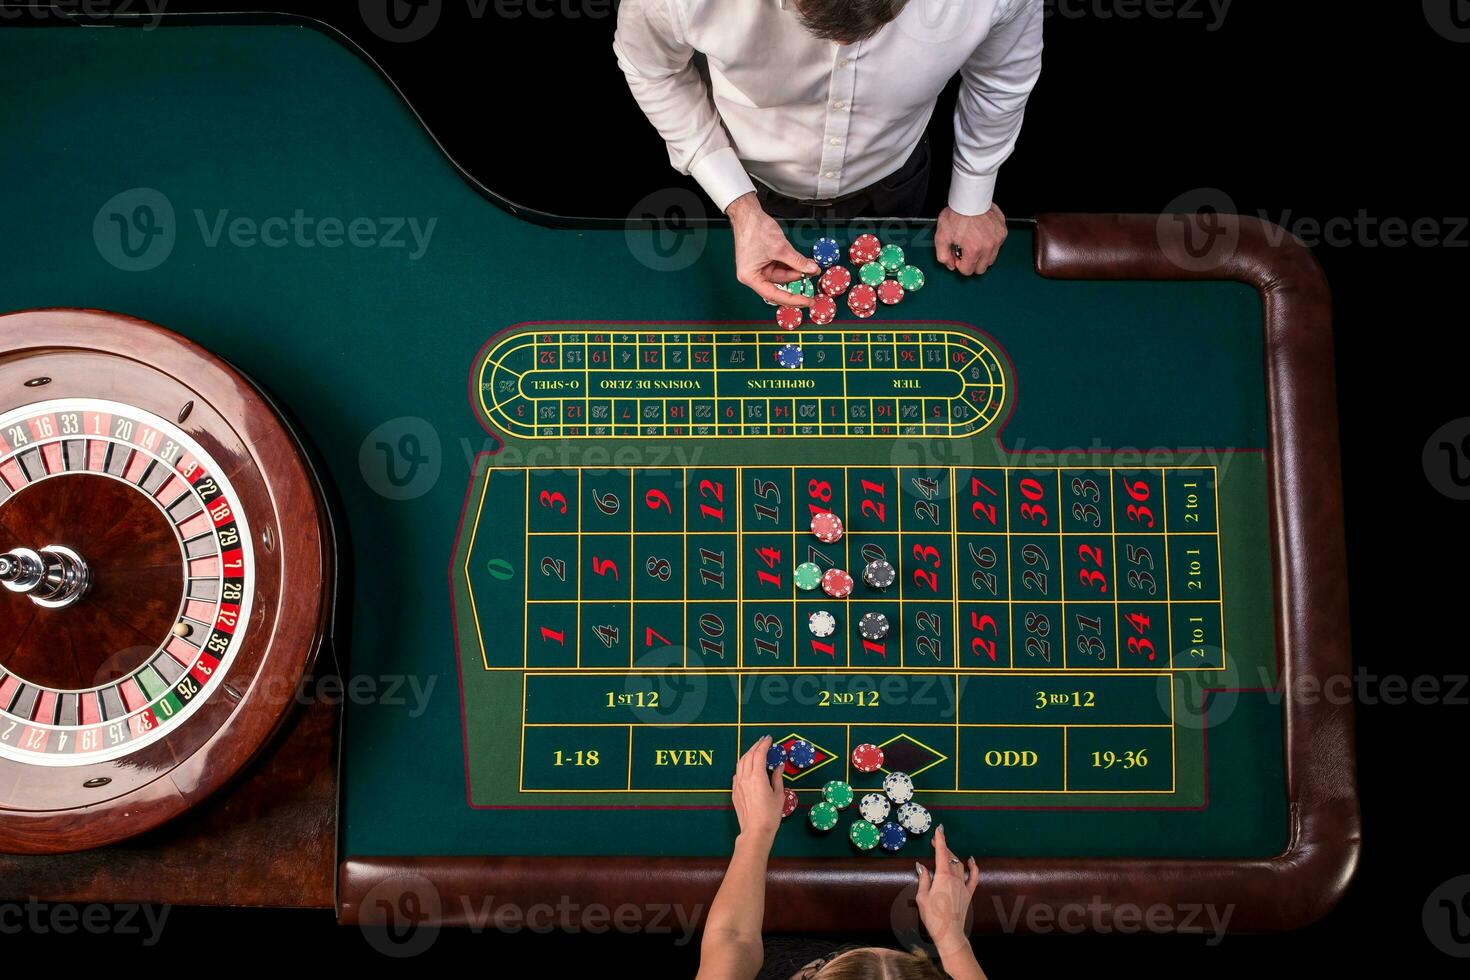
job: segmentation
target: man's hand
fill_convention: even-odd
[[[994,262],[1007,236],[1006,218],[997,205],[993,205],[987,213],[973,216],[961,215],[946,207],[938,216],[935,245],[937,262],[947,268],[966,276],[984,273]],[[955,246],[960,250],[957,257],[951,246]]]
[[[766,770],[766,757],[773,740],[768,736],[763,736],[739,759],[732,783],[732,799],[742,837],[762,842],[768,847],[781,823],[783,803],[785,798],[781,767],[768,774]]]
[[[819,272],[820,268],[815,261],[799,254],[790,244],[777,223],[763,211],[753,191],[734,200],[726,210],[734,231],[736,272],[738,281],[752,289],[764,299],[782,305],[804,307],[811,306],[811,299],[790,293],[781,285]]]

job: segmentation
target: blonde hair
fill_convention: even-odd
[[[944,980],[945,976],[926,954],[917,949],[906,955],[893,950],[876,947],[865,947],[846,952],[825,965],[812,975],[812,980]]]

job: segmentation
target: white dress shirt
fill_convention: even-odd
[[[949,206],[962,215],[984,214],[992,204],[997,172],[1016,144],[1027,99],[1041,71],[1042,0],[913,0],[871,39],[844,46],[814,38],[804,29],[792,0],[622,0],[613,48],[636,100],[666,142],[673,167],[694,177],[722,212],[735,198],[753,190],[752,176],[782,194],[802,200],[828,200],[865,188],[899,169],[919,143],[944,84],[958,72],[963,80],[954,123],[956,142]],[[707,82],[693,58],[697,51],[707,58]]]

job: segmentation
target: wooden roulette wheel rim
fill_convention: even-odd
[[[80,558],[87,579],[63,608],[49,608],[32,593],[0,590],[0,853],[57,853],[101,846],[147,831],[199,804],[248,764],[288,716],[327,631],[334,559],[323,498],[299,444],[266,398],[231,366],[181,336],[135,318],[94,311],[48,310],[0,316],[0,555],[56,545]]]

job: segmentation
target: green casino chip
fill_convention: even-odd
[[[853,822],[849,830],[849,837],[853,845],[862,851],[871,851],[878,845],[880,835],[877,826],[865,820],[860,819]]]
[[[905,263],[905,254],[902,248],[894,243],[883,246],[880,252],[878,261],[887,272],[897,272]]]
[[[813,591],[820,587],[823,573],[817,564],[809,562],[804,562],[796,567],[794,574],[794,581],[797,588],[806,591]]]
[[[906,292],[914,292],[922,289],[925,283],[925,276],[921,269],[907,264],[897,272],[897,280]]]
[[[804,277],[786,284],[785,288],[789,293],[810,298],[815,297],[815,285],[812,279],[808,277]]]
[[[834,780],[826,783],[822,790],[824,800],[840,810],[844,809],[852,804],[854,797],[853,790],[849,784],[840,780]]]
[[[838,809],[830,802],[822,801],[812,805],[809,814],[809,819],[812,826],[819,831],[829,831],[838,823],[839,819]]]
[[[884,281],[886,273],[882,265],[877,262],[867,262],[859,268],[859,278],[862,283],[871,287],[875,287]]]

